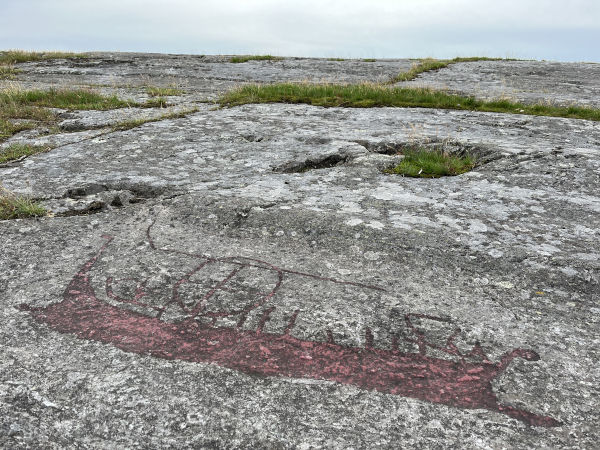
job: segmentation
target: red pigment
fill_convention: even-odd
[[[365,348],[341,346],[335,343],[331,331],[327,329],[328,343],[297,339],[290,334],[299,311],[293,314],[283,334],[265,333],[263,328],[274,307],[265,310],[256,330],[242,330],[242,325],[249,311],[266,303],[276,294],[286,273],[307,276],[322,280],[380,290],[376,287],[347,282],[281,269],[262,261],[245,258],[206,259],[175,284],[169,304],[176,303],[185,308],[178,298],[178,287],[209,263],[218,261],[273,270],[278,274],[278,280],[273,290],[254,303],[239,311],[205,312],[204,308],[209,298],[235,275],[236,269],[213,288],[194,308],[188,309],[188,318],[178,323],[171,323],[160,320],[165,308],[155,307],[157,317],[151,317],[105,303],[97,298],[90,281],[89,272],[112,239],[107,237],[108,241],[76,274],[64,292],[62,301],[43,308],[21,305],[22,309],[30,311],[35,319],[62,333],[70,333],[82,338],[110,344],[125,351],[199,363],[211,363],[245,373],[271,376],[328,380],[370,390],[463,408],[479,408],[500,412],[532,426],[553,427],[561,424],[553,418],[498,404],[491,383],[517,356],[533,362],[540,358],[533,350],[515,349],[504,354],[499,362],[491,362],[478,344],[468,353],[461,353],[453,342],[458,330],[447,340],[446,347],[437,347],[427,342],[423,333],[412,325],[411,318],[423,318],[445,322],[449,320],[421,314],[406,314],[405,321],[417,338],[409,340],[418,346],[418,353],[399,352],[396,338],[390,350],[373,348],[373,333],[367,327]],[[237,328],[217,327],[213,325],[200,326],[196,319],[201,315],[216,318],[235,314],[241,315]],[[114,300],[142,305],[143,287],[138,287],[133,299],[121,299],[113,293],[109,277],[106,286],[107,295]],[[455,360],[435,358],[426,355],[427,346],[455,356]],[[175,252],[157,249],[150,238],[152,250]]]

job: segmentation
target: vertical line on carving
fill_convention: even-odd
[[[282,283],[283,279],[283,273],[279,271],[278,272],[278,280],[275,286],[271,292],[258,302],[246,308],[245,308],[244,312],[246,312],[246,313],[255,308],[263,305],[276,294],[280,287]]]
[[[410,319],[411,315],[422,318],[429,318],[429,316],[418,314],[405,314],[405,321],[408,329],[409,328],[417,337],[416,341],[405,336],[405,341],[417,344],[418,348],[419,354],[424,355],[426,354],[426,345],[425,338],[424,334],[415,327]]]
[[[394,335],[392,338],[392,350],[397,351],[399,351],[399,346],[398,337]]]
[[[327,329],[328,343],[331,344],[335,344],[335,342],[333,334],[331,330],[329,329]]]
[[[455,338],[460,334],[461,330],[460,328],[456,328],[451,336],[449,336],[446,342],[446,349],[445,351],[450,354],[459,356],[464,357],[464,355],[462,354],[454,343]]]
[[[152,221],[152,222],[147,228],[146,233],[147,239],[149,243],[151,249],[155,251],[156,247],[150,233],[151,229],[154,225],[156,221],[156,219]]]
[[[235,311],[226,315],[243,314],[248,314],[252,310],[261,306],[268,302],[272,297],[276,295],[277,292],[281,286],[283,279],[283,274],[281,271],[277,271],[278,276],[278,280],[272,291],[268,294],[258,301],[248,306],[241,310]]]
[[[289,335],[291,330],[295,325],[296,320],[300,310],[295,310],[290,319],[285,329],[284,333],[285,335]]]
[[[269,315],[270,315],[272,311],[276,309],[275,307],[271,307],[264,311],[264,312],[257,328],[257,333],[262,333],[263,331],[264,326],[269,319]]]
[[[374,339],[372,331],[369,327],[366,327],[365,332],[365,341],[366,339],[365,347],[367,348],[371,348],[373,347]]]
[[[163,313],[171,304],[176,303],[184,312],[189,313],[188,308],[180,301],[179,294],[178,290],[181,285],[189,281],[189,278],[208,264],[211,260],[207,260],[197,266],[193,269],[182,277],[181,279],[177,281],[173,287],[172,291],[173,291],[171,300],[162,308],[157,315],[157,319],[161,319]]]
[[[239,320],[238,320],[237,324],[237,328],[241,328],[247,319],[247,313],[242,313]]]
[[[64,298],[76,298],[81,295],[95,297],[95,294],[89,282],[89,272],[95,264],[100,256],[114,238],[107,235],[102,235],[103,238],[107,240],[100,248],[92,258],[84,264],[68,285],[63,294]]]

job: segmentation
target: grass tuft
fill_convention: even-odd
[[[267,60],[274,61],[282,59],[282,58],[277,57],[270,55],[247,55],[243,56],[235,56],[230,59],[230,62],[235,63],[242,63],[255,60],[258,61]]]
[[[75,110],[106,110],[139,105],[121,100],[115,96],[106,97],[89,90],[59,90],[53,89],[45,91],[39,90],[9,89],[0,90],[0,142],[21,131],[34,128],[40,124],[53,126],[57,121],[56,114],[47,108],[57,108]]]
[[[364,62],[376,62],[376,59],[370,58],[366,58],[361,60]]]
[[[486,61],[493,61],[504,60],[501,58],[475,57],[458,57],[451,59],[444,59],[440,60],[431,58],[425,58],[414,64],[409,71],[400,73],[393,78],[389,83],[391,84],[403,81],[409,81],[415,79],[420,74],[425,72],[439,70],[455,63],[465,62]]]
[[[183,90],[173,87],[166,87],[148,86],[146,89],[147,94],[152,97],[173,96],[181,95]]]
[[[0,65],[0,80],[12,80],[16,78],[16,74],[20,71],[11,65]]]
[[[48,151],[52,148],[48,146],[36,146],[25,144],[16,143],[12,144],[5,148],[0,148],[0,163],[4,163],[10,161],[16,160],[21,158]]]
[[[346,59],[342,58],[328,58],[328,61],[346,61]]]
[[[144,103],[139,106],[141,106],[145,108],[165,108],[169,105],[166,98],[162,97],[154,97],[149,99]]]
[[[66,89],[34,90],[22,90],[15,89],[0,91],[0,107],[4,105],[27,106],[46,107],[76,110],[106,110],[126,107],[131,105],[128,102],[121,100],[116,96],[107,97],[90,90],[82,89],[70,90]]]
[[[386,173],[397,174],[410,177],[429,178],[436,178],[444,176],[455,176],[470,171],[475,165],[475,160],[471,155],[459,156],[451,155],[441,150],[430,150],[419,148],[412,148],[403,151],[404,157],[400,164],[390,169],[386,170]]]
[[[14,121],[2,118],[0,112],[0,142],[4,141],[11,136],[19,132],[35,128],[35,123],[27,121],[19,122]]]
[[[0,91],[0,142],[17,133],[26,130],[34,128],[40,124],[51,125],[56,122],[56,118],[55,114],[48,110],[37,106],[32,106],[15,103],[10,96],[3,96]]]
[[[0,186],[0,220],[4,220],[34,217],[39,217],[47,215],[47,211],[37,203],[25,197],[19,196]]]
[[[84,58],[88,56],[82,53],[62,52],[38,52],[18,50],[10,50],[6,51],[0,51],[0,64],[7,65],[25,62],[42,60],[57,59],[65,59]]]
[[[31,52],[19,50],[9,50],[7,51],[0,51],[0,80],[10,80],[15,79],[16,75],[19,71],[18,69],[14,68],[14,64],[31,61],[65,58],[83,58],[88,56],[80,53],[56,52]]]
[[[573,106],[567,107],[542,104],[529,105],[507,100],[489,101],[422,88],[391,87],[369,83],[340,85],[331,84],[289,83],[276,83],[263,85],[255,84],[245,85],[224,94],[218,101],[223,106],[233,106],[252,103],[300,103],[326,107],[417,107],[520,114],[583,119],[600,121],[600,109]]]

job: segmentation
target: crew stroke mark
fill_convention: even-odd
[[[111,304],[98,298],[91,282],[90,272],[113,238],[104,235],[107,241],[73,278],[64,292],[62,301],[42,308],[21,304],[21,309],[29,311],[36,320],[59,332],[75,334],[79,338],[103,342],[129,352],[148,354],[162,358],[215,364],[242,372],[270,376],[329,380],[362,388],[462,408],[485,409],[502,413],[533,426],[552,427],[561,425],[554,418],[499,404],[490,383],[505,370],[515,357],[534,362],[540,358],[535,351],[517,348],[507,352],[496,362],[490,361],[480,346],[476,344],[470,352],[461,352],[454,343],[458,329],[448,338],[445,346],[437,346],[427,341],[425,335],[413,325],[413,319],[420,318],[443,322],[450,320],[422,314],[405,314],[404,321],[414,337],[404,339],[417,345],[418,351],[406,353],[398,350],[398,341],[394,337],[391,350],[374,348],[372,330],[365,328],[365,347],[342,346],[336,343],[330,330],[328,342],[297,339],[291,334],[300,311],[293,312],[283,334],[264,332],[264,326],[275,307],[265,309],[256,329],[250,330],[241,328],[250,311],[269,302],[277,293],[286,276],[304,276],[327,282],[357,286],[366,289],[383,290],[376,287],[282,269],[262,261],[246,258],[213,258],[197,255],[198,265],[174,284],[171,297],[163,307],[145,305],[142,300],[145,294],[143,282],[139,284],[132,298],[122,298],[113,291],[113,278],[106,278],[106,296],[119,304],[128,303],[146,307],[153,313],[149,315]],[[209,311],[206,307],[212,296],[226,285],[238,272],[247,267],[269,271],[276,275],[272,289],[245,307],[232,311]],[[217,262],[225,262],[235,267],[194,305],[187,305],[180,298],[179,291],[192,275]],[[163,314],[168,305],[177,305],[184,313],[186,318],[173,322],[164,321]],[[236,327],[216,326],[216,319],[234,315],[239,318]],[[432,357],[426,354],[427,347],[452,355],[453,360]],[[148,227],[148,240],[153,251],[178,253],[176,250],[158,249],[152,239]],[[211,319],[206,323],[200,323],[199,317]]]

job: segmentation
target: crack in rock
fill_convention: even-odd
[[[330,168],[338,166],[348,162],[350,156],[338,154],[326,155],[328,156],[310,158],[303,161],[294,161],[286,163],[273,169],[274,172],[289,173],[302,173],[311,170]]]
[[[55,216],[64,216],[87,215],[135,204],[142,203],[149,199],[162,197],[165,194],[169,194],[168,189],[142,184],[122,184],[108,185],[95,183],[91,183],[87,185],[69,188],[62,197],[42,200],[41,204]]]

